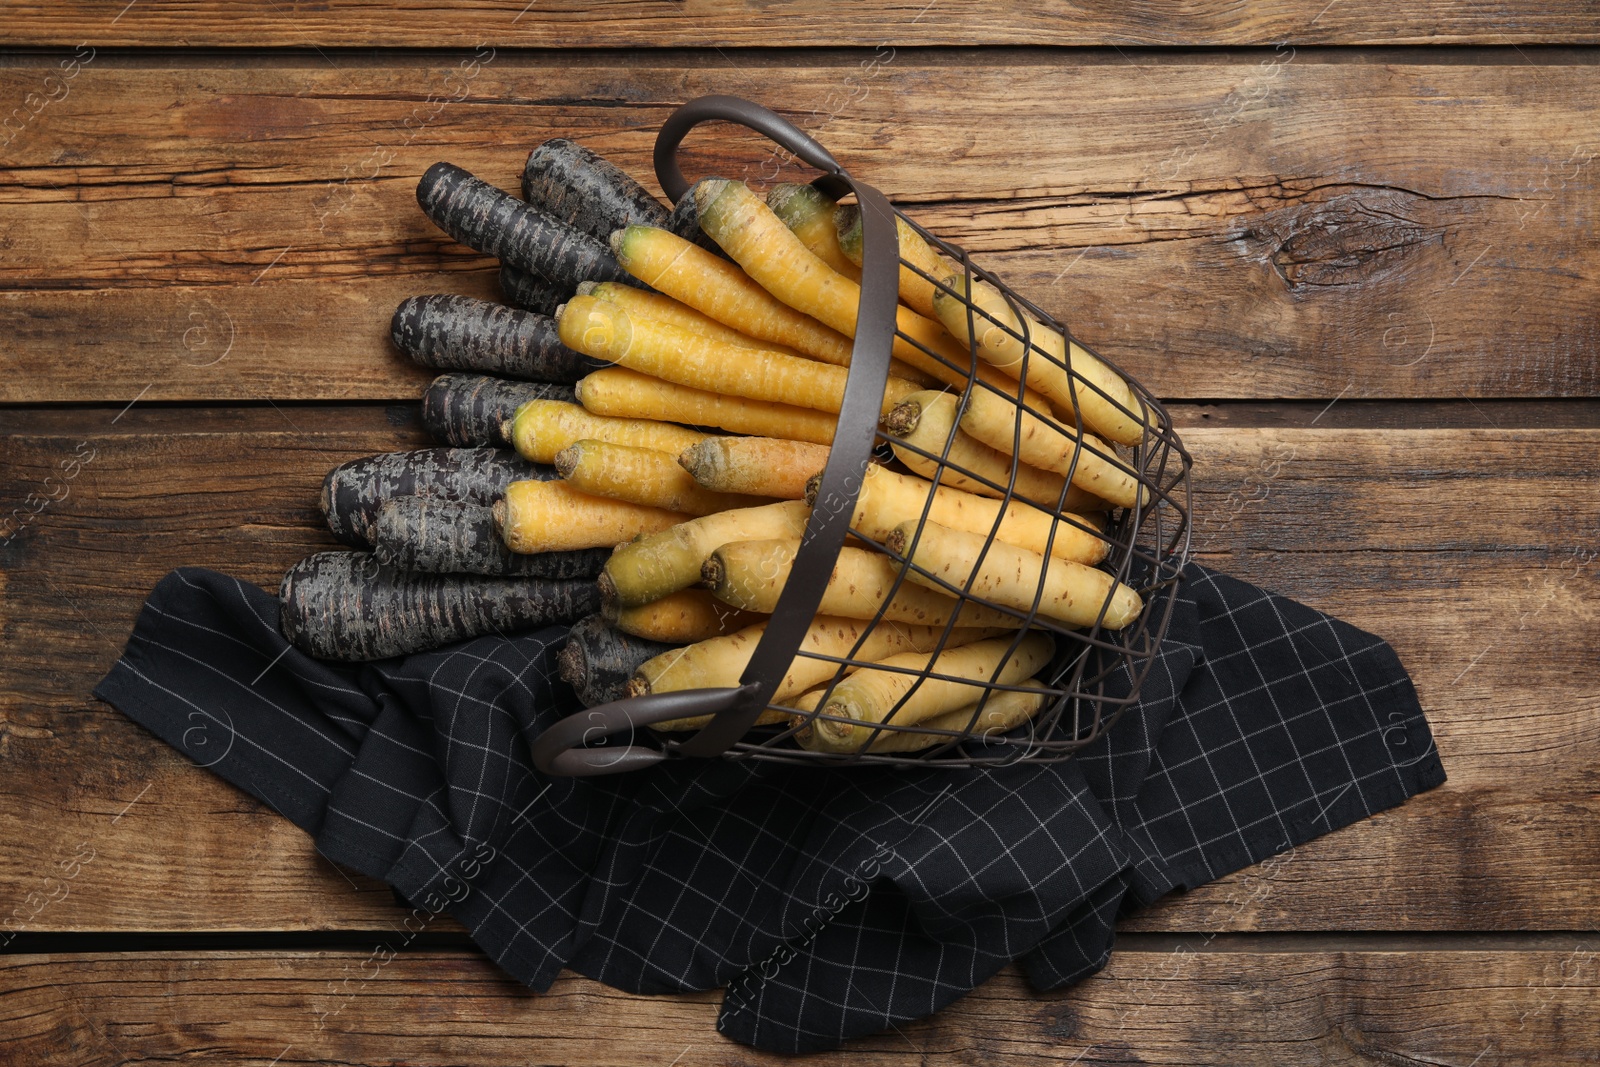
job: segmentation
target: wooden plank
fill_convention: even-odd
[[[1150,9],[1100,0],[1074,5],[1068,18],[1060,8],[1039,0],[996,7],[969,0],[877,5],[799,0],[781,5],[652,0],[597,9],[524,4],[523,0],[458,4],[447,11],[427,4],[350,0],[315,8],[265,8],[239,0],[181,4],[150,0],[126,8],[74,0],[56,5],[28,1],[9,7],[12,44],[75,46],[86,38],[101,46],[473,47],[486,42],[500,47],[545,48],[775,47],[886,42],[897,45],[1070,45],[1175,46],[1271,44],[1457,44],[1594,42],[1598,34],[1586,8],[1521,0],[1443,7],[1413,0],[1387,5],[1327,4],[1325,0],[1268,0],[1243,7],[1214,0],[1196,0]]]
[[[95,59],[0,151],[7,254],[0,267],[4,327],[15,338],[0,401],[389,399],[414,395],[418,381],[382,340],[392,306],[404,295],[443,289],[488,294],[490,263],[443,239],[413,204],[416,177],[444,157],[511,188],[526,146],[549,135],[578,136],[643,177],[655,128],[678,101],[716,90],[792,105],[791,116],[934,229],[969,245],[975,254],[1164,396],[1180,398],[1592,397],[1600,380],[1600,245],[1591,238],[1598,173],[1590,107],[1600,70],[1582,57],[1437,62],[1405,53],[1380,65],[1290,51],[1190,57],[908,52],[864,74],[858,52],[778,57],[737,69],[679,56],[499,56],[466,79],[452,58],[390,56],[374,63],[246,57],[225,67],[192,58],[175,71],[108,54]],[[763,180],[784,172],[752,136],[695,136],[692,167]],[[0,72],[0,99],[22,99],[42,83],[44,60],[14,57]]]
[[[32,419],[46,435],[24,451],[15,437],[6,440],[8,474],[0,520],[0,631],[5,663],[0,690],[0,753],[5,761],[3,820],[17,845],[0,853],[8,870],[5,914],[20,904],[32,930],[80,923],[128,930],[147,925],[137,914],[149,908],[150,926],[314,929],[349,918],[370,922],[394,912],[393,897],[383,884],[342,872],[316,854],[301,831],[218,779],[193,770],[156,740],[88,695],[119,654],[143,597],[159,576],[184,561],[220,567],[271,587],[285,564],[333,541],[319,530],[316,489],[326,468],[359,455],[429,443],[418,430],[392,426],[383,409],[142,410],[136,405],[125,411],[2,413],[0,420]],[[178,916],[201,902],[285,895],[255,920],[243,911],[190,924]],[[35,917],[35,891],[60,894],[56,884],[43,881],[63,858],[93,855],[63,898]],[[29,522],[28,492],[52,500]],[[61,461],[92,456],[69,482]],[[114,919],[92,901],[122,898]],[[58,565],[80,571],[70,579]]]
[[[1537,949],[1465,945],[1409,950],[1305,944],[1278,950],[1246,940],[1130,946],[1127,938],[1101,973],[1068,990],[1038,995],[1010,968],[934,1016],[808,1059],[819,1065],[1119,1064],[1307,1067],[1334,1064],[1592,1063],[1600,966],[1593,938],[1567,938]],[[0,961],[0,1015],[18,1061],[73,1065],[181,1060],[201,1064],[387,1064],[397,1062],[493,1067],[512,1062],[612,1067],[674,1063],[777,1064],[791,1061],[722,1039],[714,1029],[721,994],[636,997],[566,974],[543,995],[529,993],[477,954],[409,951],[389,959],[376,948],[352,952],[144,952],[112,955],[14,956]]]
[[[1176,426],[1186,429],[1193,426],[1259,428],[1388,429],[1516,429],[1600,428],[1600,400],[1504,400],[1479,402],[1464,398],[1457,401],[1340,401],[1334,405],[1320,401],[1274,402],[1231,401],[1219,403],[1177,405],[1170,409]]]
[[[1560,929],[1588,927],[1600,902],[1600,804],[1589,769],[1600,752],[1600,704],[1592,680],[1592,650],[1600,639],[1592,532],[1600,518],[1594,487],[1600,430],[1345,430],[1192,426],[1184,434],[1198,461],[1196,544],[1207,563],[1299,598],[1392,640],[1416,680],[1452,781],[1401,808],[1299,849],[1290,862],[1220,880],[1137,919],[1140,929]],[[97,852],[62,900],[28,921],[27,930],[207,930],[367,928],[395,914],[383,887],[334,872],[296,831],[87,695],[115,658],[147,590],[173,566],[209,565],[272,588],[295,558],[332,542],[319,530],[314,500],[323,470],[346,457],[420,443],[411,407],[153,408],[135,406],[0,412],[0,502],[43,509],[0,549],[0,754],[0,837],[16,844],[0,856],[0,902],[20,903],[42,890],[42,874],[84,842]]]

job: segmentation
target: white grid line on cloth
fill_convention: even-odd
[[[241,739],[275,761],[310,782],[324,793],[330,792],[326,786],[277,753],[239,732],[236,728],[230,727],[230,736]],[[136,675],[147,684],[182,702],[215,723],[220,727],[224,725],[209,711],[201,707],[175,691],[146,677],[125,660],[119,660],[113,668],[121,667]],[[176,652],[176,650],[157,645],[165,651]]]
[[[146,608],[180,625],[193,626],[211,635],[239,646],[255,654],[261,654],[259,648],[230,634],[162,611],[152,603],[147,603]],[[251,609],[245,597],[244,583],[238,583],[233,591],[243,608],[241,615],[255,619],[274,641],[287,644],[275,627]],[[295,674],[296,680],[346,695],[361,696],[358,691]],[[195,585],[179,570],[173,574],[189,588],[204,592],[201,587]]]
[[[346,756],[354,755],[352,750],[339,739],[324,734],[303,718],[295,715],[268,698],[264,692],[210,662],[191,655],[176,647],[156,642],[148,642],[162,650],[181,657],[208,670],[224,681],[270,706],[289,721],[313,734]],[[225,639],[230,636],[188,620],[174,619],[177,623],[203,630]],[[260,650],[245,645],[253,654]]]

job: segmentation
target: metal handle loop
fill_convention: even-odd
[[[691,186],[682,173],[677,157],[678,147],[691,129],[704,122],[719,120],[735,122],[762,134],[793,153],[806,163],[831,175],[844,175],[843,168],[821,144],[779,115],[751,101],[729,95],[709,95],[692,100],[680,107],[663,123],[655,143],[653,161],[658,180],[663,190],[674,203],[678,202]]]
[[[687,690],[622,699],[601,705],[570,715],[544,730],[531,746],[531,755],[538,770],[546,774],[577,777],[615,773],[647,767],[666,758],[664,750],[636,744],[605,748],[605,740],[619,733],[665,721],[708,714],[715,715],[748,703],[756,696],[753,685],[729,688]],[[598,741],[598,747],[584,747]]]

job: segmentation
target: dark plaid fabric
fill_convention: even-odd
[[[1196,886],[1390,806],[1445,780],[1425,719],[1399,659],[1382,640],[1292,601],[1193,565],[1185,573],[1170,634],[1137,703],[1102,740],[1063,764],[984,770],[819,769],[747,763],[674,761],[625,776],[548,780],[532,768],[526,746],[545,726],[578,706],[551,666],[565,629],[466,642],[433,652],[358,666],[318,663],[289,646],[278,633],[278,600],[254,587],[206,570],[178,570],[155,589],[120,660],[95,693],[197,761],[296,822],[329,858],[386,881],[415,906],[454,914],[500,967],[539,990],[565,967],[627,991],[654,993],[728,987],[717,1027],[731,1038],[773,1051],[814,1051],[939,1010],[1015,959],[1039,988],[1055,988],[1090,976],[1108,960],[1116,918],[1177,888]]]

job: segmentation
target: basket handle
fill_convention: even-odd
[[[737,687],[653,694],[615,701],[566,718],[545,731],[531,746],[537,769],[548,774],[592,776],[646,767],[671,755],[717,757],[739,743],[767,706],[802,645],[844,543],[874,444],[893,349],[900,268],[895,215],[886,198],[872,187],[850,177],[823,147],[774,113],[741,98],[710,95],[687,103],[664,122],[656,147],[655,163],[661,184],[676,199],[688,188],[676,161],[676,148],[688,130],[703,120],[726,119],[745,124],[827,171],[832,185],[856,195],[862,216],[862,280],[851,362],[831,450],[788,579]],[[603,738],[661,721],[710,713],[711,721],[689,738],[657,747],[634,745],[605,748]]]
[[[844,169],[825,148],[807,134],[774,112],[749,100],[729,95],[709,95],[694,99],[678,108],[662,125],[655,143],[653,161],[658,180],[663,190],[674,203],[678,202],[690,187],[679,166],[677,151],[683,139],[695,126],[708,121],[731,121],[763,134],[808,164],[830,175],[844,176]]]
[[[604,747],[609,737],[668,720],[716,713],[740,707],[755,698],[754,686],[685,690],[620,699],[568,716],[543,731],[530,748],[535,765],[546,774],[577,777],[615,773],[643,768],[667,758],[660,748],[636,745]],[[597,747],[584,747],[597,740]]]

